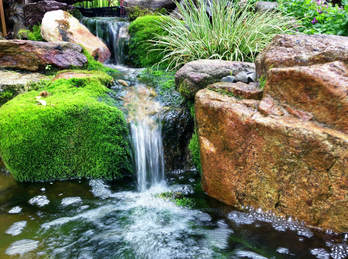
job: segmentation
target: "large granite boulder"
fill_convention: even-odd
[[[0,70],[0,106],[8,101],[13,98],[20,93],[22,93],[31,90],[33,83],[36,83],[42,80],[48,79],[48,77],[42,74],[38,73],[26,73],[14,71],[4,70]]]
[[[348,42],[347,37],[328,35],[304,35],[300,34],[296,35],[288,35],[279,35],[275,36],[270,44],[266,48],[257,58],[255,63],[257,75],[266,77],[267,73],[270,68],[275,68],[297,66],[306,66],[316,64],[320,64],[335,61],[341,61],[348,65]]]
[[[23,9],[24,11],[24,17],[26,26],[30,28],[35,25],[41,24],[43,18],[45,14],[46,13],[51,11],[60,10],[68,10],[70,6],[66,3],[52,0],[45,0],[43,1],[34,1],[36,2],[26,4]]]
[[[171,10],[172,10],[176,7],[175,2],[176,1],[170,0],[125,0],[123,4],[127,7],[136,7],[145,8],[153,10],[164,8]]]
[[[21,40],[0,40],[0,68],[7,68],[34,71],[45,70],[49,65],[56,68],[63,69],[73,66],[78,67],[83,67],[87,62],[87,58],[83,55],[81,46],[72,43],[58,42],[52,43]]]
[[[82,45],[88,52],[100,62],[104,62],[110,58],[111,54],[107,46],[100,39],[95,36],[82,24],[74,17],[68,13],[61,10],[56,10],[58,11],[47,12],[42,20],[41,31],[43,38],[49,42],[65,41]]]
[[[297,50],[296,35],[286,35],[287,42],[293,42],[294,52],[289,44],[286,52],[283,45],[279,45],[279,53],[275,47],[267,48],[261,57],[268,57],[263,65],[258,64],[260,71],[267,71],[267,77],[262,100],[245,94],[233,95],[228,94],[217,87],[209,87],[198,92],[196,96],[196,116],[200,145],[203,189],[211,196],[223,202],[239,208],[250,206],[273,212],[278,215],[295,217],[310,225],[340,232],[348,232],[348,104],[348,65],[342,61],[343,55],[339,55],[333,51],[332,46],[327,45],[327,52],[314,58],[318,50],[302,51],[301,57],[307,58],[307,65],[296,58],[285,59],[281,52],[294,57]],[[337,48],[337,52],[341,52],[347,44],[347,39],[343,39],[340,44],[336,41],[331,41]],[[313,36],[301,36],[303,42],[310,42]],[[325,43],[334,38],[321,36]],[[275,40],[283,37],[278,35]],[[249,90],[245,86],[245,93]],[[238,90],[242,91],[240,84]],[[271,51],[274,55],[267,52]]]
[[[185,98],[189,99],[193,99],[197,91],[204,88],[210,84],[221,81],[221,79],[227,76],[231,76],[235,78],[250,78],[251,82],[255,71],[255,67],[254,64],[246,62],[239,62],[219,60],[211,60],[207,59],[205,60],[198,60],[190,62],[184,65],[176,74],[175,80],[177,89]]]

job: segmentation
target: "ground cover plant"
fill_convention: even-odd
[[[252,7],[250,3],[242,4],[238,1],[232,3],[227,0],[213,0],[209,8],[205,0],[182,0],[177,6],[182,17],[182,20],[172,17],[161,23],[161,27],[166,33],[154,40],[155,44],[154,49],[159,50],[163,53],[163,57],[160,62],[167,63],[170,68],[176,69],[188,62],[199,59],[217,59],[241,61],[253,61],[258,53],[267,45],[276,34],[290,32],[292,21],[287,17],[276,12],[258,13],[253,12]],[[208,15],[208,7],[210,11]]]
[[[297,29],[301,32],[308,34],[332,34],[337,35],[348,36],[348,0],[342,1],[342,6],[334,5],[323,0],[278,0],[279,6],[280,11],[286,15],[290,15],[298,19],[299,25]]]

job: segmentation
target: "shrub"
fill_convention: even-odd
[[[37,41],[44,41],[43,37],[41,35],[41,25],[34,25],[32,29],[33,30],[20,30],[18,33],[19,38],[27,38],[28,40]]]
[[[161,26],[162,22],[169,19],[167,16],[155,16],[149,15],[138,18],[130,24],[129,31],[130,37],[131,37],[129,45],[129,61],[134,65],[138,67],[149,67],[161,61],[163,57],[162,53],[159,51],[154,49],[154,45],[152,41],[159,37],[159,35],[165,35],[166,31],[163,30]]]
[[[6,166],[17,181],[41,181],[58,179],[93,178],[117,179],[132,171],[131,167],[127,125],[122,112],[112,104],[112,100],[107,95],[108,90],[97,77],[85,78],[59,79],[52,82],[48,81],[43,89],[47,91],[48,96],[40,98],[47,103],[40,106],[36,97],[40,95],[40,91],[33,91],[19,95],[5,104],[0,109],[0,154]]]
[[[173,68],[177,68],[190,61],[200,59],[217,59],[243,61],[253,61],[256,56],[271,40],[276,34],[289,32],[291,22],[289,18],[275,12],[255,13],[251,11],[250,2],[243,5],[238,1],[232,4],[229,0],[212,0],[213,3],[210,9],[211,17],[207,12],[208,7],[205,0],[182,0],[177,6],[181,14],[183,21],[170,17],[163,22],[161,26],[165,32],[156,42],[157,48],[162,50],[164,57],[162,62],[167,63]]]
[[[167,14],[167,10],[164,8],[158,9],[160,10],[154,10],[156,11],[146,8],[142,8],[138,6],[134,6],[136,7],[131,7],[127,8],[127,16],[130,21],[133,21],[139,17],[145,16],[148,15],[159,15],[163,14],[163,15]]]
[[[334,6],[330,3],[326,3],[322,0],[279,0],[279,9],[285,14],[293,16],[298,19],[301,25],[298,29],[300,31],[309,34],[313,34],[317,33],[322,34],[332,34],[339,35],[348,36],[348,1],[346,0],[343,8],[338,6]]]

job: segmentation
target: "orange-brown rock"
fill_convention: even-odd
[[[248,84],[241,82],[232,83],[228,82],[218,82],[207,86],[207,88],[213,90],[232,94],[236,97],[248,99],[256,99],[258,100],[262,98],[263,91],[262,89],[258,87],[257,83],[252,82]]]
[[[300,34],[296,35],[277,35],[270,44],[256,59],[256,71],[258,76],[266,76],[269,69],[274,68],[298,66],[309,66],[309,65],[326,63],[336,61],[341,61],[346,64],[348,64],[348,37],[329,35],[305,35]]]
[[[267,83],[265,87],[265,92],[275,100],[276,100],[292,114],[298,113],[298,117],[308,116],[319,123],[325,124],[328,127],[340,130],[348,134],[348,65],[340,61],[335,62],[306,66],[298,66],[282,68],[273,68],[268,71]]]
[[[92,34],[85,26],[81,24],[78,20],[68,13],[62,10],[47,12],[42,19],[41,30],[42,37],[49,42],[64,41],[70,42],[82,45],[88,52],[100,62],[104,62],[110,58],[111,54],[107,46],[103,42],[103,41]]]
[[[305,121],[288,113],[281,115],[263,115],[258,110],[259,100],[239,100],[205,88],[197,93],[195,106],[200,146],[203,173],[202,177],[203,189],[211,196],[225,203],[237,207],[250,206],[273,212],[279,215],[293,216],[311,225],[342,232],[348,232],[348,135],[340,131],[321,126],[311,121]]]

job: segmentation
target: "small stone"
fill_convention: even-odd
[[[227,77],[223,77],[221,80],[221,82],[228,82],[232,83],[236,82],[236,80],[234,76],[225,76]]]
[[[123,86],[125,87],[129,87],[129,84],[124,80],[120,79],[116,81],[118,82],[116,83],[118,83]]]
[[[235,76],[235,81],[238,82],[248,83],[249,82],[248,77],[249,77],[247,73],[244,71],[240,72]]]

